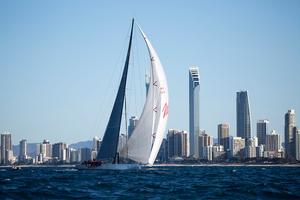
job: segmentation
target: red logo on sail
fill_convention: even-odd
[[[162,110],[163,114],[163,118],[166,118],[164,117],[168,115],[168,105],[169,104],[165,103]]]
[[[166,92],[164,87],[160,87],[160,93],[163,94]]]

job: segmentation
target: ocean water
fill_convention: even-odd
[[[256,166],[193,166],[159,166],[145,169],[128,171],[94,170],[80,170],[70,167],[66,168],[58,167],[27,167],[17,171],[13,171],[9,169],[0,168],[0,199],[101,199],[105,198],[110,199],[245,199],[300,199],[300,167]]]

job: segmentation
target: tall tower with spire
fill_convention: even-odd
[[[190,67],[189,70],[189,134],[190,152],[190,156],[194,157],[195,158],[199,158],[199,145],[200,125],[200,76],[198,67]]]

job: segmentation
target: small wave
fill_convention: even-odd
[[[0,169],[0,171],[8,171],[5,169]]]
[[[65,171],[78,171],[78,169],[65,169]]]
[[[53,171],[60,172],[69,172],[78,171],[78,169],[57,169]]]

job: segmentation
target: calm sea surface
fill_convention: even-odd
[[[117,199],[140,199],[144,198],[157,199],[300,199],[300,167],[249,167],[243,166],[231,167],[227,166],[223,167],[217,166],[196,166],[198,167],[185,166],[179,167],[172,166],[168,167],[156,167],[139,170],[129,171],[89,170],[78,170],[74,168],[51,167],[39,168],[33,167],[23,168],[17,171],[0,168],[0,199],[89,199],[98,198]]]

